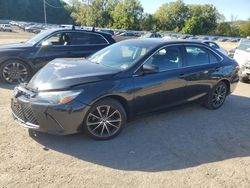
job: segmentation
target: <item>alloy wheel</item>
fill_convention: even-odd
[[[225,85],[222,84],[218,86],[214,91],[212,95],[212,103],[215,108],[220,107],[223,103],[225,100],[227,93],[227,89]]]
[[[18,62],[11,62],[7,64],[3,67],[2,73],[2,77],[3,75],[4,80],[10,83],[18,83],[25,82],[27,80],[28,76],[28,70],[25,65],[22,64]]]
[[[121,128],[122,122],[122,118],[121,114],[118,110],[111,106],[107,105],[100,105],[102,106],[98,106],[93,110],[88,115],[86,123],[88,131],[95,136],[99,138],[107,138],[111,137],[117,133]]]

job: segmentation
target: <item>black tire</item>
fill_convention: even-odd
[[[219,82],[211,91],[208,95],[208,96],[204,104],[206,108],[213,110],[219,109],[224,103],[228,93],[228,89],[227,85],[223,82]]]
[[[245,77],[241,77],[240,80],[240,82],[244,83],[248,83],[249,81],[249,79]]]
[[[108,140],[113,138],[120,134],[122,130],[126,123],[127,119],[126,113],[122,105],[117,101],[111,98],[107,98],[97,102],[94,104],[86,115],[86,117],[84,121],[84,128],[87,134],[94,139],[99,140]]]
[[[30,65],[28,65],[22,61],[18,60],[8,60],[6,61],[0,65],[0,79],[4,82],[11,84],[26,82],[30,79],[31,75],[31,70],[29,66]]]

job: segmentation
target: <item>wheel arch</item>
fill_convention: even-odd
[[[226,79],[222,79],[221,81],[220,79],[220,82],[224,82],[226,84],[228,91],[227,95],[229,95],[231,92],[231,88],[230,81]]]
[[[97,102],[102,100],[105,99],[110,98],[117,101],[118,102],[122,105],[126,113],[128,119],[132,118],[131,117],[131,113],[132,115],[131,111],[132,111],[128,100],[124,97],[119,95],[111,94],[112,95],[107,95],[100,98],[99,98],[92,103],[91,106]]]

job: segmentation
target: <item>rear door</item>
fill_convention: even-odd
[[[191,101],[197,99],[206,95],[220,77],[220,67],[221,69],[220,57],[218,56],[207,48],[197,45],[185,45],[184,47],[185,61],[184,67],[185,71],[185,75],[184,76],[185,80],[187,80],[187,89],[185,94],[188,101]]]
[[[86,57],[108,46],[109,44],[109,43],[102,35],[97,33],[83,32],[72,32],[71,56],[76,57]]]

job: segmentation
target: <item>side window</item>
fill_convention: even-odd
[[[210,42],[209,41],[208,45],[213,48],[215,49],[219,49],[220,48],[216,43]]]
[[[181,55],[180,51],[178,47],[167,47],[160,50],[151,57],[147,62],[147,64],[149,64],[157,66],[159,69],[159,71],[165,71],[175,69],[182,67],[181,59]]]
[[[209,57],[209,53],[202,48],[195,46],[186,46],[185,49],[186,47],[186,52],[187,66],[194,66],[198,65],[209,64],[210,62]]]
[[[71,45],[71,34],[69,33],[58,33],[54,35],[53,35],[46,40],[46,41],[50,42],[55,46],[64,46]]]
[[[72,44],[75,45],[99,45],[97,44],[103,45],[107,44],[107,42],[102,36],[95,34],[85,33],[75,32],[74,34],[73,32],[73,37]]]
[[[219,63],[219,58],[216,56],[211,52],[209,52],[209,59],[211,64],[214,63]]]

